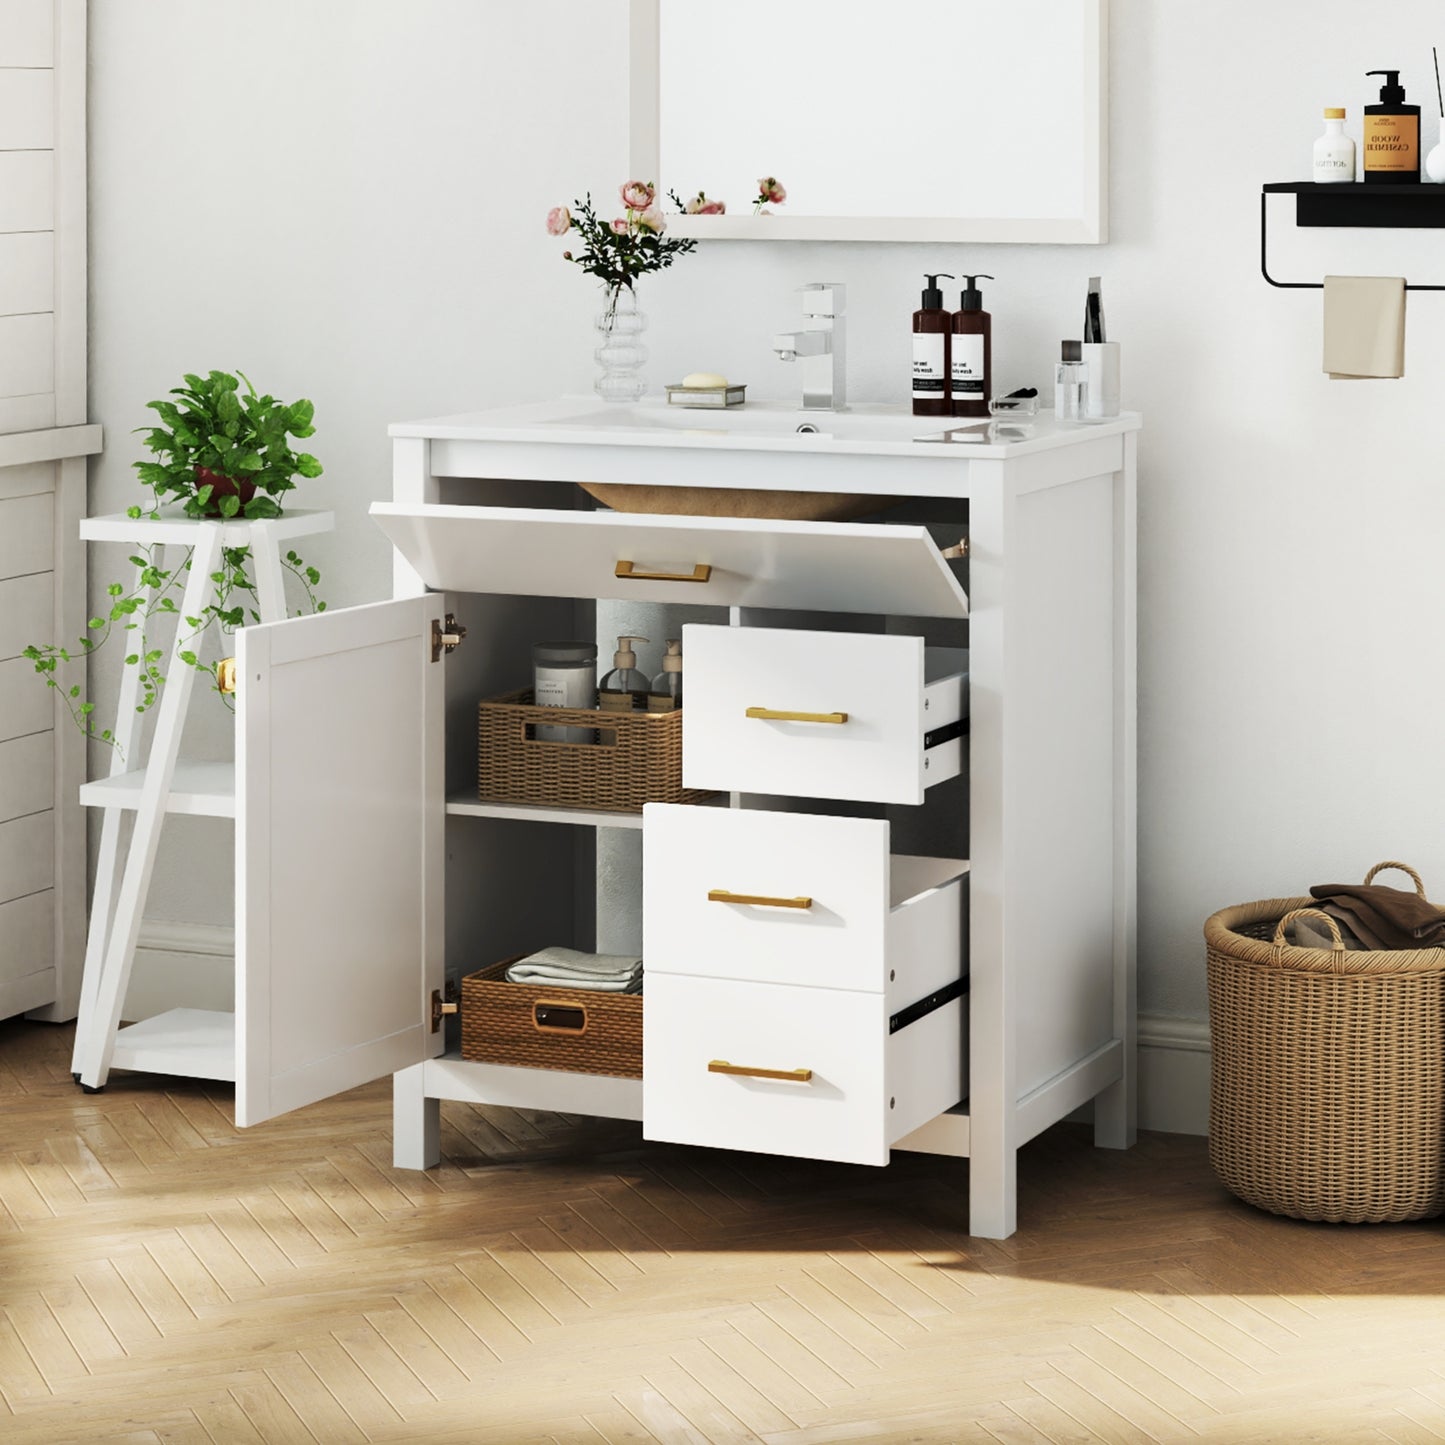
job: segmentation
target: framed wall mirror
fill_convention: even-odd
[[[726,202],[727,214],[668,217],[671,233],[719,239],[975,242],[1098,243],[1107,239],[1107,0],[721,0],[631,0],[631,173],[690,199],[700,191]],[[758,177],[775,175],[787,189],[786,203],[753,214]]]

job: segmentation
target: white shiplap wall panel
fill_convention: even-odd
[[[54,241],[52,233],[45,231],[31,231],[0,235],[0,316],[54,311],[55,281]]]
[[[52,392],[54,388],[55,356],[54,315],[47,313],[0,317],[0,397],[18,397]]]
[[[0,68],[0,150],[45,150],[54,147],[54,73],[47,69]]]
[[[47,150],[6,151],[0,148],[0,233],[19,231],[51,231],[54,225],[55,213],[54,153]]]
[[[54,20],[52,0],[0,0],[0,67],[31,68],[48,68],[54,65]]]

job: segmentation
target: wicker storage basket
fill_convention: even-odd
[[[524,803],[638,813],[646,802],[692,803],[714,795],[681,787],[683,710],[659,713],[627,713],[534,706],[530,689],[479,703],[479,796],[482,801]],[[534,729],[538,726],[576,726],[597,732],[597,742],[563,742],[535,738]]]
[[[505,970],[524,955],[517,955],[464,978],[461,985],[461,1055],[466,1060],[632,1078],[642,1078],[643,999],[641,994],[619,994],[506,981]]]
[[[1338,929],[1307,897],[1251,903],[1219,911],[1205,925],[1212,1048],[1209,1150],[1212,1165],[1230,1191],[1253,1205],[1279,1214],[1316,1221],[1359,1223],[1396,1222],[1434,1217],[1445,1209],[1445,948],[1369,952],[1299,947],[1283,942],[1286,925],[1302,910],[1326,920],[1338,944]],[[1385,868],[1402,868],[1425,896],[1417,873],[1399,863],[1381,863],[1368,873],[1366,884]]]

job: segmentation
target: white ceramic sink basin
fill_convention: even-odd
[[[728,409],[687,408],[676,406],[645,406],[579,410],[576,414],[557,416],[548,425],[561,429],[654,434],[682,433],[738,440],[752,436],[774,441],[796,437],[806,446],[821,441],[879,441],[905,443],[955,427],[971,425],[962,419],[922,418],[892,411],[857,409],[840,413],[788,409],[781,406],[756,403]]]

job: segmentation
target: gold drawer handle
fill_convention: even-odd
[[[748,707],[745,712],[746,718],[755,719],[841,725],[848,721],[849,715],[845,712],[815,713],[785,710],[776,710],[760,707]]]
[[[219,660],[216,667],[217,690],[223,694],[234,694],[237,689],[238,678],[237,661],[235,657],[227,657]]]
[[[790,1070],[779,1070],[735,1065],[725,1060],[711,1060],[706,1067],[709,1073],[787,1081],[806,1082],[811,1081],[813,1070],[806,1068],[801,1068]]]
[[[707,895],[708,900],[736,904],[806,910],[813,906],[813,899],[809,896],[798,896],[790,898],[736,893],[725,889],[711,889]]]
[[[637,570],[634,563],[628,559],[616,562],[615,578],[627,580],[652,580],[691,583],[707,583],[710,579],[712,569],[710,564],[698,563],[691,574],[683,573],[657,572]]]

